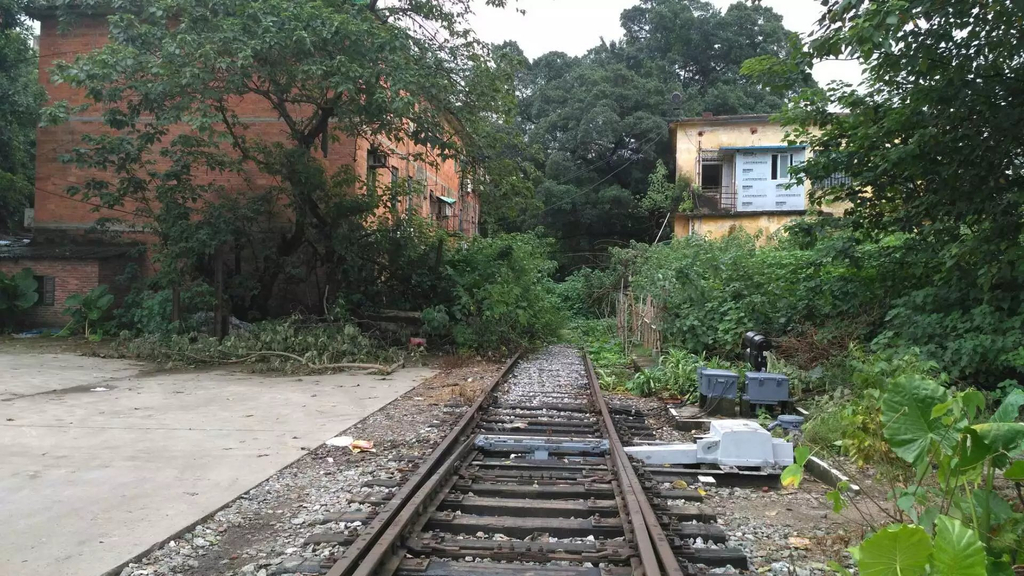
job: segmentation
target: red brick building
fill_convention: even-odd
[[[65,190],[68,186],[81,183],[97,175],[60,162],[59,157],[81,143],[82,135],[105,129],[98,112],[87,112],[59,126],[39,128],[38,132],[32,244],[16,248],[0,248],[0,271],[11,273],[30,266],[39,277],[42,292],[48,287],[53,293],[41,294],[40,304],[28,314],[27,321],[33,323],[59,324],[64,297],[111,281],[132,259],[129,255],[130,247],[109,245],[90,232],[100,217],[124,217],[124,214],[96,208],[92,203],[66,196]],[[382,183],[411,179],[416,194],[400,202],[401,211],[430,218],[447,231],[476,235],[479,217],[479,199],[455,161],[419,162],[407,159],[414,150],[410,144],[349,139],[330,146],[325,162],[330,170],[350,165],[361,178]],[[51,83],[49,71],[56,61],[73,59],[105,44],[108,40],[106,16],[81,14],[66,30],[58,31],[58,19],[50,13],[32,14],[42,23],[39,40],[40,80],[52,101],[67,100],[71,107],[88,102],[82,92],[66,86]],[[249,124],[251,134],[269,140],[286,138],[286,128],[277,115],[262,99],[242,98],[234,109],[243,122]],[[211,178],[235,191],[272,184],[270,177],[253,173],[248,180],[235,175],[218,176]]]

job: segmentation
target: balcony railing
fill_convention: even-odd
[[[694,190],[694,210],[697,212],[716,213],[721,212],[732,212],[736,210],[737,204],[737,197],[735,189],[729,186],[702,186]]]

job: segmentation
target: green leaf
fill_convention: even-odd
[[[936,521],[934,548],[934,552],[931,563],[931,574],[938,576],[986,576],[986,551],[976,532],[966,526],[958,520],[947,516],[939,516]]]
[[[981,510],[987,507],[991,514],[991,520],[993,524],[999,524],[1010,518],[1014,513],[1012,506],[996,492],[986,489],[976,489],[971,494],[974,506],[976,510]]]
[[[826,493],[826,500],[832,503],[832,509],[835,513],[839,513],[847,507],[846,503],[840,491],[838,490],[833,490]]]
[[[961,400],[966,411],[966,416],[969,421],[974,419],[976,415],[984,411],[986,403],[984,394],[977,390],[967,390],[960,395]]]
[[[996,411],[989,422],[1000,423],[1016,422],[1018,418],[1021,406],[1024,405],[1024,391],[1018,388],[1009,394]]]
[[[804,473],[803,467],[800,464],[794,463],[786,467],[783,471],[780,478],[783,487],[790,488],[798,488],[802,480]]]
[[[884,427],[884,435],[895,453],[918,468],[928,463],[928,452],[932,441],[941,442],[950,453],[955,448],[959,434],[951,433],[947,426],[930,416],[935,407],[949,400],[949,393],[944,387],[929,379],[920,376],[912,375],[901,377],[893,381],[882,399],[882,416]]]
[[[810,456],[810,449],[806,446],[798,446],[794,451],[794,462],[802,467]]]
[[[987,564],[987,568],[986,572],[988,576],[1015,576],[1015,572],[1009,563],[1001,559],[995,559],[989,558]]]
[[[851,575],[850,571],[835,561],[830,561],[826,564],[828,568],[841,576],[849,576]]]
[[[1009,455],[1024,449],[1024,423],[1005,423],[998,422],[994,423],[977,424],[972,427],[993,453],[993,462],[999,468],[1006,468],[1009,464]]]
[[[953,399],[951,399],[939,404],[932,408],[930,419],[934,419],[946,414],[952,406],[954,402]]]
[[[896,524],[882,529],[860,544],[858,565],[861,576],[915,576],[924,574],[932,551],[932,543],[927,533],[919,526]]]
[[[1008,480],[1018,482],[1024,482],[1024,460],[1019,460],[1012,463],[1003,473],[1004,477]]]
[[[15,308],[26,309],[32,306],[37,302],[39,296],[38,292],[24,292],[18,295],[14,301]]]
[[[935,506],[927,506],[921,513],[916,523],[927,531],[927,532],[932,533],[934,524],[939,515],[939,509]]]

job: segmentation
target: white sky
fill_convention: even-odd
[[[525,0],[509,0],[510,8],[496,9],[486,7],[483,0],[475,0],[477,7],[472,23],[479,37],[487,42],[497,43],[507,40],[515,40],[531,60],[549,51],[561,51],[577,57],[599,43],[601,36],[607,41],[620,39],[623,32],[619,23],[619,16],[624,9],[637,4],[637,0]],[[785,27],[805,35],[813,31],[823,9],[818,0],[762,0],[762,4],[770,7],[782,15]],[[860,68],[858,62],[840,61],[815,64],[814,75],[821,85],[838,78],[856,85],[860,79]],[[737,0],[711,0],[719,9],[724,9]],[[514,11],[515,6],[526,10],[525,16]]]

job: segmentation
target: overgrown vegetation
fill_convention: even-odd
[[[0,271],[0,331],[8,331],[13,327],[19,315],[37,302],[39,296],[37,290],[38,284],[34,277],[32,269],[26,268],[10,276]]]
[[[490,238],[475,238],[463,249],[457,249],[450,255],[446,276],[439,284],[440,292],[434,295],[435,301],[444,302],[424,311],[427,327],[435,333],[450,336],[458,348],[466,351],[490,353],[521,349],[557,339],[567,317],[556,302],[552,275],[556,265],[550,258],[550,242],[527,234],[513,234]]]
[[[113,303],[115,296],[109,292],[109,288],[105,285],[100,285],[83,294],[74,294],[67,297],[63,314],[72,319],[63,332],[67,334],[82,330],[86,339],[100,339],[103,335],[103,330],[100,323]]]
[[[281,319],[260,322],[245,330],[237,330],[221,340],[202,333],[194,333],[165,336],[128,337],[119,342],[118,349],[127,356],[165,363],[184,364],[242,364],[262,370],[315,371],[355,368],[369,368],[384,367],[401,360],[401,353],[391,350],[385,350],[365,336],[356,325],[343,322],[325,323],[320,319],[296,315]]]
[[[1020,409],[1024,402],[1024,390],[1013,391],[988,415],[985,396],[977,390],[951,391],[939,381],[917,373],[909,372],[884,378],[871,409],[879,412],[868,417],[872,447],[893,458],[891,467],[880,469],[880,479],[890,487],[885,503],[859,501],[844,494],[848,486],[841,485],[827,495],[836,513],[853,506],[874,533],[850,551],[863,572],[911,574],[1013,574],[1012,566],[1018,564],[1024,539],[1024,514],[1014,509],[1024,505],[1020,487],[1024,477],[1024,460],[1012,460],[1024,451],[1024,425],[1020,421]],[[785,483],[799,485],[802,460],[784,473]],[[878,507],[892,525],[879,524],[868,507]],[[833,567],[841,572],[847,572],[837,565]]]
[[[30,206],[34,182],[36,128],[45,93],[38,83],[38,55],[32,44],[32,28],[24,13],[25,0],[0,0],[0,233],[20,230],[24,208]]]

